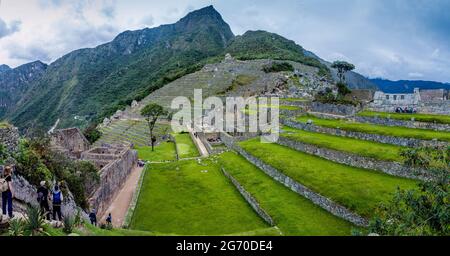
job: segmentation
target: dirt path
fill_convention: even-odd
[[[112,216],[112,222],[114,227],[119,228],[123,226],[125,218],[131,202],[134,194],[138,185],[139,178],[143,170],[143,168],[135,166],[133,169],[124,185],[120,191],[115,198],[103,217],[101,218],[101,222],[105,221],[109,212]]]

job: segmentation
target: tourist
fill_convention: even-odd
[[[57,183],[54,187],[53,196],[52,203],[53,201],[53,218],[56,222],[57,218],[55,217],[58,217],[58,220],[62,222],[61,206],[63,199],[63,195],[60,189],[58,184]]]
[[[4,170],[4,180],[6,181],[7,185],[7,186],[6,190],[2,192],[2,209],[3,215],[7,215],[8,213],[9,218],[13,218],[13,209],[12,200],[14,196],[14,192],[12,182],[12,167],[8,166],[6,166]]]
[[[106,221],[108,225],[112,225],[112,217],[111,213],[109,213],[107,219],[106,217]]]
[[[40,182],[40,186],[37,190],[38,196],[37,201],[39,202],[40,208],[46,219],[50,220],[50,210],[48,201],[49,197],[49,191],[47,187],[46,186],[46,181],[42,181]]]
[[[93,226],[97,226],[97,221],[96,210],[94,209],[93,208],[89,215],[89,217],[90,221]]]

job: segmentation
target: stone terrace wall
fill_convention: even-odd
[[[254,197],[248,192],[245,189],[236,179],[223,168],[222,167],[222,171],[224,174],[232,183],[244,198],[247,202],[255,211],[259,216],[263,219],[271,226],[275,226],[275,223],[269,214],[262,208]]]
[[[0,128],[0,144],[3,144],[8,150],[9,151],[16,151],[18,146],[19,136],[19,132],[17,128],[13,126],[8,125],[3,128]]]
[[[136,150],[128,149],[119,156],[118,159],[110,163],[101,170],[100,177],[100,183],[98,188],[90,197],[89,202],[91,207],[96,208],[99,216],[103,216],[105,212],[108,208],[112,201],[127,179],[132,170],[136,164],[138,159]]]
[[[333,135],[349,137],[364,140],[372,141],[389,144],[404,146],[413,147],[426,146],[430,147],[441,146],[445,146],[449,143],[440,141],[432,140],[422,140],[410,138],[397,137],[380,135],[376,134],[368,134],[359,132],[347,131],[339,129],[317,126],[313,124],[309,124],[297,122],[290,120],[282,119],[281,122],[283,124],[291,127],[308,131],[321,133],[325,133]]]
[[[326,210],[334,215],[360,226],[367,226],[368,223],[367,220],[343,207],[335,203],[329,199],[314,192],[271,166],[264,163],[264,162],[248,153],[238,145],[235,142],[232,137],[225,133],[221,133],[221,137],[225,144],[230,148],[235,150],[250,162],[263,171],[268,175],[300,195],[310,200],[315,204]]]
[[[318,102],[311,102],[310,107],[310,111],[315,112],[319,112],[332,114],[339,115],[347,116],[356,114],[359,110],[359,108],[354,106],[348,105],[344,105],[326,104]]]
[[[409,106],[416,108],[416,109],[419,113],[423,113],[438,114],[450,115],[450,100],[445,100],[447,101],[426,102],[422,102],[416,105]],[[381,105],[372,103],[368,107],[369,110],[381,112],[394,112],[397,107],[399,107],[400,106],[396,104],[386,105]]]
[[[321,148],[315,145],[307,144],[281,136],[279,137],[278,144],[303,152],[321,157],[334,162],[365,169],[376,170],[392,175],[408,178],[427,180],[430,178],[426,171],[413,169],[396,162],[382,161],[353,154],[330,149],[325,148]]]
[[[429,129],[441,131],[450,131],[450,125],[448,124],[431,123],[403,120],[391,119],[389,118],[373,117],[355,116],[354,119],[356,122],[369,123],[377,124],[387,126],[401,126],[410,128]]]

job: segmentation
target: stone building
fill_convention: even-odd
[[[63,153],[72,158],[78,159],[81,157],[81,153],[85,151],[89,150],[90,146],[89,142],[78,128],[69,128],[67,129],[62,129],[53,131],[50,135],[51,137],[51,145],[53,149]]]

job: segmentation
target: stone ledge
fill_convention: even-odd
[[[388,126],[401,126],[409,128],[428,129],[440,131],[450,131],[450,125],[448,124],[431,123],[415,121],[391,119],[389,118],[373,117],[369,117],[358,116],[354,117],[355,121],[363,123],[369,123]]]

